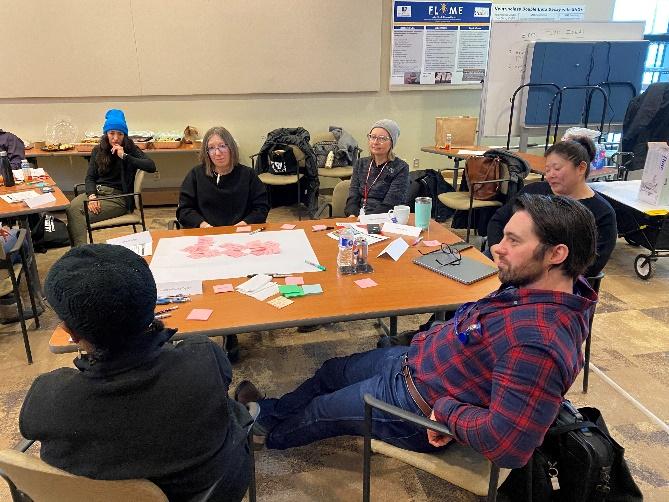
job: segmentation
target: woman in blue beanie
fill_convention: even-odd
[[[85,179],[85,192],[74,199],[67,210],[68,230],[73,247],[87,243],[84,209],[84,199],[93,200],[89,205],[89,214],[91,223],[123,215],[134,210],[134,197],[94,201],[98,195],[105,196],[133,192],[135,176],[138,169],[151,173],[156,171],[155,163],[142,152],[128,136],[128,129],[123,111],[116,109],[109,109],[106,114],[100,143],[93,149]]]
[[[45,296],[68,332],[83,352],[74,362],[75,368],[60,368],[37,377],[26,396],[19,419],[19,428],[25,438],[39,440],[41,444],[40,457],[47,463],[76,475],[109,480],[146,478],[157,484],[172,502],[192,500],[217,483],[209,501],[241,501],[248,486],[251,473],[251,458],[246,438],[252,419],[244,407],[227,396],[233,370],[222,348],[208,338],[198,335],[188,336],[176,346],[168,342],[176,330],[166,328],[154,316],[157,294],[155,282],[146,261],[130,250],[116,245],[94,244],[73,248],[53,265],[45,281]]]

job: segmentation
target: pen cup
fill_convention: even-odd
[[[430,222],[432,207],[432,199],[429,197],[417,197],[415,200],[415,226],[416,226],[426,231],[429,227]]]

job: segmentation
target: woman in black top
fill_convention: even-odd
[[[270,209],[266,189],[253,169],[239,163],[239,155],[236,143],[229,131],[223,127],[215,127],[208,130],[204,136],[200,153],[201,164],[193,168],[186,176],[182,184],[176,216],[182,227],[190,228],[248,224],[265,222]]]
[[[156,171],[155,163],[142,152],[128,136],[128,129],[123,111],[115,109],[111,109],[106,112],[102,138],[92,152],[85,181],[85,193],[76,197],[67,209],[68,229],[72,246],[86,244],[86,231],[84,211],[84,200],[88,199],[95,202],[89,203],[89,215],[91,223],[123,215],[134,210],[134,197],[95,201],[98,195],[105,196],[134,192],[134,181],[138,169],[151,173]]]
[[[615,246],[617,236],[616,217],[613,208],[602,196],[590,188],[586,182],[595,153],[595,145],[588,137],[579,137],[553,144],[546,152],[546,164],[545,181],[533,183],[524,187],[519,193],[526,193],[548,195],[563,195],[579,201],[593,213],[597,226],[597,255],[594,263],[586,272],[587,277],[597,275],[605,266]],[[513,201],[509,201],[506,205],[497,210],[488,225],[488,246],[501,242],[504,227],[511,217],[512,213]]]
[[[370,156],[359,159],[354,165],[350,188],[345,210],[346,216],[358,216],[362,214],[374,214],[387,212],[395,206],[405,204],[408,195],[409,183],[409,167],[406,162],[396,157],[393,151],[400,133],[398,124],[390,119],[383,119],[376,122],[368,133]]]

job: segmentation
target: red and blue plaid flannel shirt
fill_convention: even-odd
[[[525,465],[536,447],[543,442],[544,435],[556,416],[562,399],[583,366],[582,345],[587,336],[589,317],[592,313],[597,296],[581,278],[575,285],[575,295],[554,291],[508,288],[499,290],[473,304],[459,319],[457,329],[461,332],[474,323],[479,322],[482,329],[470,332],[468,343],[463,343],[455,332],[453,320],[416,335],[409,350],[409,362],[418,391],[434,409],[436,419],[448,427],[457,441],[467,444],[500,466],[513,468]]]

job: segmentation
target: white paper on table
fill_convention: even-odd
[[[264,286],[259,289],[252,292],[248,292],[238,291],[241,293],[254,298],[260,301],[264,301],[271,297],[279,294],[279,287],[278,283],[273,282],[269,282]]]
[[[481,155],[485,152],[480,150],[475,150],[459,149],[457,153],[461,155]]]
[[[387,222],[382,226],[382,232],[386,233],[390,233],[410,236],[415,238],[419,236],[422,230],[420,227],[413,226]]]
[[[397,261],[404,253],[409,247],[408,243],[401,237],[396,239],[386,246],[377,257],[381,257],[383,254],[390,256],[393,260]]]
[[[34,177],[46,176],[46,174],[43,168],[31,168],[31,176]]]
[[[392,215],[388,213],[381,213],[379,214],[375,214],[363,215],[359,216],[359,220],[360,224],[381,224],[387,222],[392,221]]]
[[[52,193],[47,193],[36,196],[28,198],[24,201],[30,208],[34,208],[43,206],[52,202],[55,202],[56,198]]]
[[[227,243],[245,245],[253,241],[271,241],[279,244],[280,253],[267,255],[244,254],[240,257],[234,258],[226,254],[198,259],[190,258],[184,248],[198,244],[198,236],[185,236],[169,238],[161,238],[156,245],[150,267],[157,282],[165,282],[190,279],[207,280],[242,278],[254,274],[294,274],[319,272],[306,262],[319,262],[303,228],[294,230],[264,231],[251,236],[247,233],[221,234],[211,234],[211,248],[216,249]]]
[[[18,192],[2,195],[0,197],[7,202],[10,203],[22,202],[28,199],[38,197],[41,195],[33,190],[24,191]]]
[[[149,231],[142,231],[144,232],[135,233],[115,238],[109,239],[106,242],[107,244],[118,245],[128,248],[141,256],[151,256],[153,244],[151,235]]]
[[[236,287],[236,290],[245,294],[252,293],[260,290],[272,281],[272,276],[265,274],[258,274],[241,284]]]
[[[157,290],[157,295],[159,298],[182,295],[197,295],[203,293],[202,285],[202,281],[196,280],[189,280],[187,281],[181,281],[158,283],[156,284]]]
[[[20,181],[20,182],[24,181],[23,169],[18,169],[16,170],[12,170],[13,176],[15,180],[16,181]]]

